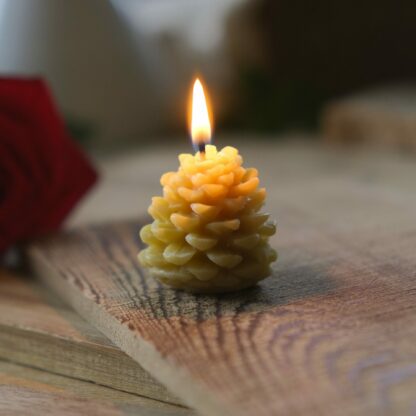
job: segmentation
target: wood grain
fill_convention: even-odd
[[[254,289],[235,294],[215,297],[190,295],[161,287],[136,265],[140,221],[114,223],[109,225],[84,227],[43,241],[30,248],[31,257],[40,277],[87,319],[183,400],[205,415],[275,415],[286,414],[333,415],[338,414],[387,415],[410,414],[415,410],[416,368],[416,221],[415,164],[401,157],[381,155],[345,155],[303,146],[284,146],[273,148],[257,144],[256,149],[247,147],[245,155],[259,167],[269,192],[269,209],[280,224],[280,234],[272,241],[281,254],[273,276]]]
[[[132,415],[165,416],[190,416],[196,414],[191,410],[104,387],[89,383],[5,362],[0,360],[0,415],[5,416],[36,416],[50,414],[56,416],[128,416]]]
[[[128,392],[172,403],[179,403],[178,399],[173,396],[134,361],[118,348],[101,333],[81,318],[58,299],[28,275],[4,270],[0,270],[0,358],[66,376],[95,383]]]

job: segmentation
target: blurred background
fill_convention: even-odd
[[[74,137],[91,150],[153,143],[154,137],[183,137],[186,133],[186,102],[191,81],[196,73],[202,74],[208,86],[214,107],[216,132],[266,133],[271,137],[280,137],[276,133],[292,130],[321,131],[339,141],[356,142],[372,135],[382,142],[397,143],[399,147],[416,148],[415,132],[416,94],[411,86],[416,76],[416,4],[409,0],[380,0],[337,2],[326,0],[209,0],[0,0],[0,74],[38,75],[46,78]],[[383,110],[391,115],[389,127],[379,122],[388,123]],[[363,136],[361,123],[364,116],[367,130]]]

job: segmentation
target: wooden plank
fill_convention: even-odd
[[[145,398],[89,383],[10,363],[0,361],[0,415],[5,416],[36,416],[50,414],[56,416],[86,416],[90,415],[111,416],[145,415],[154,416],[186,416],[196,415],[193,411],[177,406]]]
[[[363,91],[334,101],[328,104],[323,112],[322,121],[322,132],[327,141],[337,143],[356,144],[416,151],[416,89],[414,85],[398,86],[381,87],[367,91]]]
[[[28,276],[24,277],[6,270],[0,270],[0,358],[55,373],[95,383],[128,392],[172,403],[179,403],[178,399],[172,395],[139,365],[118,348],[101,333],[86,322],[54,296]]]
[[[162,287],[149,278],[137,265],[139,221],[81,228],[39,243],[31,248],[31,258],[42,279],[70,303],[73,307],[182,399],[205,415],[344,414],[408,414],[415,408],[416,368],[416,259],[416,195],[414,191],[415,164],[403,158],[381,155],[368,156],[358,155],[345,156],[302,146],[269,147],[256,143],[256,149],[245,149],[249,160],[261,162],[262,177],[269,190],[269,209],[280,222],[280,234],[272,241],[281,254],[272,277],[254,289],[231,295],[214,297],[190,295]]]

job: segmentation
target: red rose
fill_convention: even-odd
[[[93,184],[97,177],[95,170],[73,141],[69,137],[46,86],[40,79],[20,79],[0,78],[0,253],[15,243],[57,229],[74,206]]]

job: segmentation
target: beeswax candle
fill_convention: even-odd
[[[276,232],[275,222],[269,219],[269,214],[259,211],[265,202],[266,192],[264,188],[259,188],[258,171],[253,168],[245,169],[242,165],[242,158],[234,147],[225,147],[219,152],[214,145],[201,146],[197,143],[202,150],[194,154],[180,154],[179,159],[180,165],[178,171],[165,173],[161,178],[164,196],[154,197],[148,211],[155,221],[142,228],[140,234],[141,240],[149,246],[138,254],[140,263],[149,270],[150,275],[165,284],[176,288],[199,293],[215,293],[232,291],[250,287],[271,274],[270,264],[277,259],[277,254],[270,246],[267,239]]]

